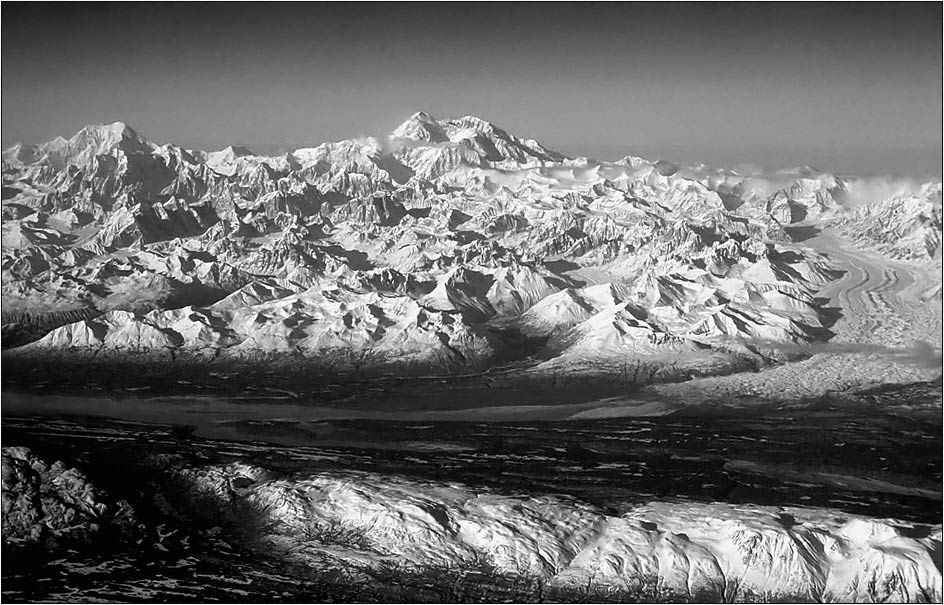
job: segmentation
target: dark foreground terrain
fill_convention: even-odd
[[[367,472],[390,477],[449,482],[525,496],[553,495],[574,498],[617,514],[636,504],[657,500],[826,508],[840,512],[901,520],[917,527],[941,522],[942,434],[939,382],[884,389],[793,405],[733,409],[701,407],[660,417],[531,422],[429,422],[359,419],[320,421],[216,418],[199,426],[179,421],[145,423],[86,415],[77,399],[75,414],[54,416],[5,412],[2,429],[3,447],[26,447],[40,458],[79,468],[97,489],[134,510],[134,519],[116,532],[97,532],[93,541],[62,532],[37,541],[4,541],[3,596],[6,601],[64,600],[291,601],[373,600],[416,601],[513,600],[543,601],[673,599],[669,594],[570,592],[503,575],[483,564],[477,571],[431,570],[410,574],[374,572],[356,582],[330,569],[295,568],[260,555],[251,528],[182,503],[167,467],[239,461],[287,478],[310,472]]]

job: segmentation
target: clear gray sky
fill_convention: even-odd
[[[386,133],[418,109],[443,117],[474,114],[563,151],[613,159],[629,154],[726,165],[749,162],[770,168],[807,164],[841,173],[922,175],[941,173],[942,123],[942,7],[941,3],[697,4],[568,3],[363,5],[332,3],[282,4],[2,3],[2,143],[37,142],[70,135],[87,123],[124,120],[152,140],[206,149],[241,143],[258,149],[289,148],[359,135]]]

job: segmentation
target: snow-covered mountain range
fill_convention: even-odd
[[[258,362],[301,359],[343,367],[378,367],[408,371],[464,371],[527,358],[553,364],[604,357],[635,358],[672,357],[680,374],[729,372],[748,361],[779,357],[777,343],[800,345],[830,340],[835,314],[818,292],[844,275],[844,269],[795,233],[819,224],[844,232],[850,239],[899,259],[941,264],[941,182],[930,182],[913,191],[868,206],[856,203],[843,179],[808,167],[764,176],[704,167],[681,167],[630,156],[614,162],[566,156],[473,116],[440,121],[421,111],[383,138],[360,137],[264,158],[237,146],[210,153],[151,142],[123,123],[87,126],[69,139],[59,138],[41,145],[16,145],[3,152],[2,280],[4,347],[16,354],[74,358]]]

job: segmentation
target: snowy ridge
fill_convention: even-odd
[[[261,468],[235,462],[229,465],[182,469],[177,474],[197,495],[214,498],[223,514],[250,505],[262,517],[254,522],[271,529],[261,540],[263,548],[312,566],[325,559],[340,559],[353,566],[375,566],[391,560],[408,567],[463,566],[483,559],[500,571],[545,579],[550,584],[622,590],[652,589],[655,594],[732,600],[794,598],[824,602],[941,600],[941,572],[934,560],[941,548],[942,526],[916,526],[892,520],[870,519],[813,508],[782,508],[684,502],[651,502],[614,514],[571,500],[544,496],[526,498],[472,490],[460,484],[423,483],[364,474],[317,474],[291,480],[274,476]],[[337,535],[348,535],[344,542],[331,538]]]

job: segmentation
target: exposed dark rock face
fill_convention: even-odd
[[[95,487],[80,470],[70,467],[61,461],[49,463],[22,446],[2,449],[2,494],[3,502],[2,533],[4,546],[27,545],[40,545],[50,551],[63,546],[91,545],[100,540],[110,541],[123,536],[130,536],[136,526],[135,514],[131,505],[124,501],[115,501]]]

